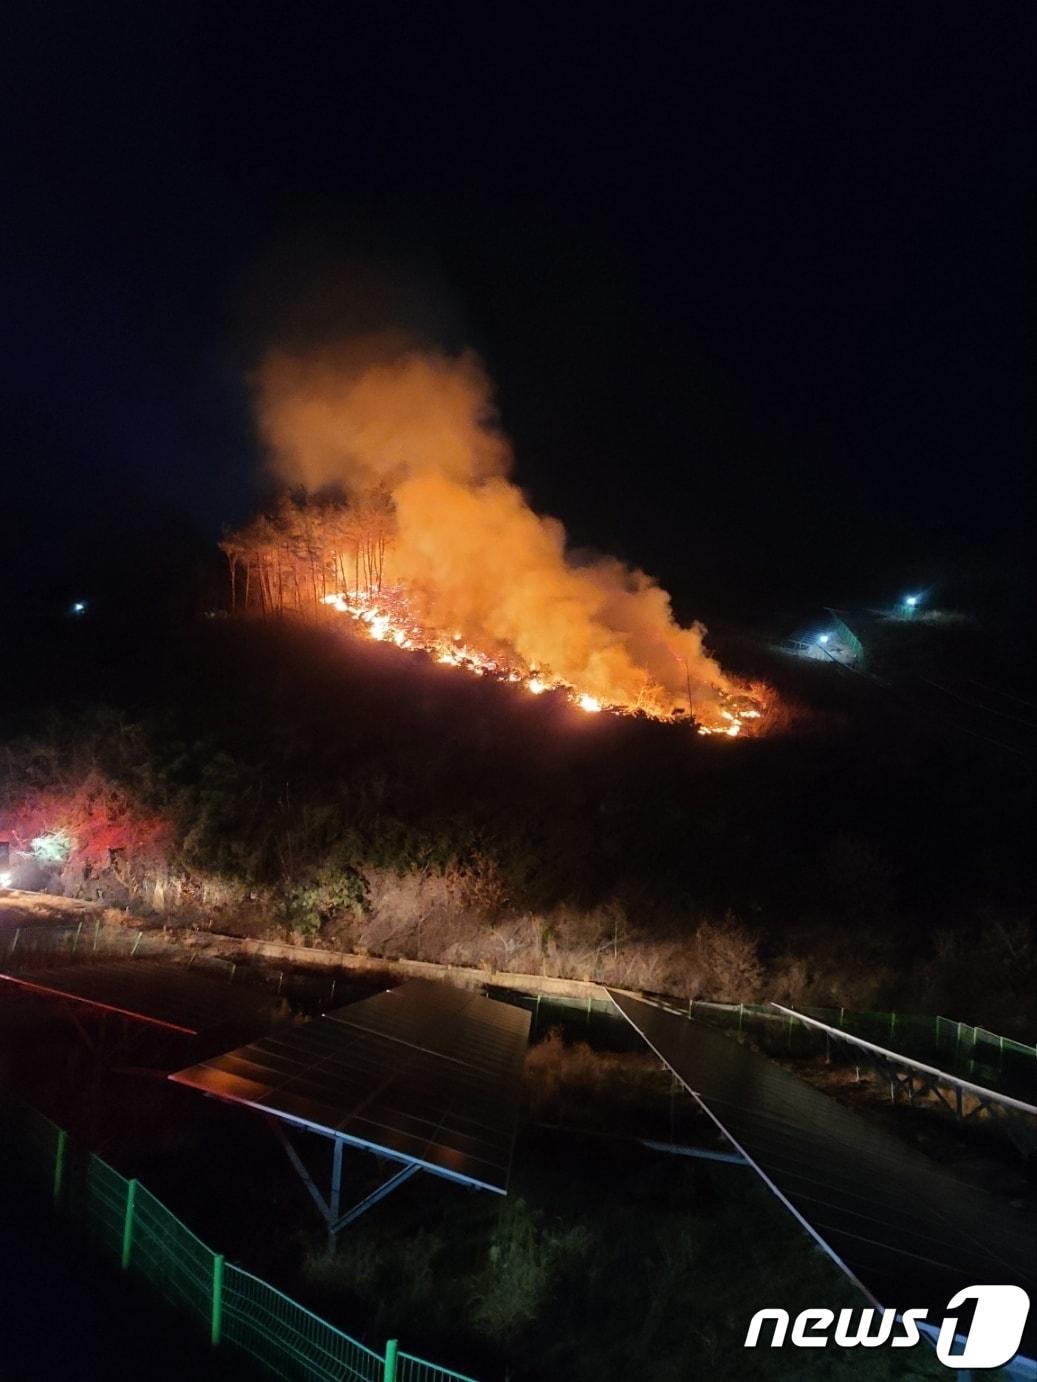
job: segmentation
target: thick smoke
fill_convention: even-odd
[[[703,627],[680,628],[673,619],[669,596],[645,574],[610,558],[577,565],[567,553],[564,529],[557,520],[536,514],[509,476],[511,451],[497,424],[490,382],[478,359],[470,352],[452,357],[381,336],[302,356],[269,355],[258,374],[258,420],[278,475],[288,483],[312,491],[335,485],[354,495],[382,486],[394,501],[399,530],[390,556],[391,576],[423,595],[430,623],[461,631],[476,644],[512,647],[531,667],[543,668],[606,703],[634,706],[650,687],[661,688],[665,707],[687,706],[689,685],[693,707],[714,702],[716,689],[728,689],[728,679],[702,646]]]

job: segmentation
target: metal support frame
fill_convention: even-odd
[[[421,1169],[416,1163],[407,1163],[398,1170],[372,1192],[332,1223],[329,1224],[329,1234],[334,1236],[343,1228],[357,1219],[365,1212],[409,1179]],[[343,1145],[339,1141],[338,1146]]]
[[[688,1145],[667,1143],[650,1139],[640,1138],[641,1144],[649,1149],[682,1156],[737,1165],[749,1165],[747,1159],[740,1153],[734,1153]]]
[[[289,1160],[309,1194],[327,1226],[329,1248],[334,1248],[338,1233],[422,1169],[416,1162],[408,1162],[399,1167],[384,1181],[355,1205],[343,1212],[341,1208],[343,1154],[346,1144],[345,1139],[328,1134],[318,1134],[332,1141],[332,1161],[328,1196],[324,1195],[286,1133],[282,1120],[268,1116],[265,1120],[272,1129],[286,1152]]]
[[[844,1048],[852,1049],[854,1062],[878,1076],[889,1087],[891,1103],[896,1104],[898,1094],[906,1095],[908,1104],[914,1108],[917,1100],[931,1097],[960,1122],[979,1121],[984,1114],[989,1123],[1003,1131],[1021,1154],[1028,1157],[1037,1146],[1037,1133],[1032,1106],[896,1052],[887,1050],[853,1033],[834,1028],[805,1014],[774,1004],[778,1010],[807,1027],[824,1032],[830,1044],[833,1038]],[[971,1105],[965,1108],[966,1097]]]

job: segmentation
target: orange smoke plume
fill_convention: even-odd
[[[270,354],[257,376],[259,424],[277,473],[286,483],[313,491],[336,485],[355,497],[382,487],[394,502],[397,530],[387,561],[387,580],[402,583],[420,599],[429,623],[459,631],[475,646],[512,648],[530,667],[545,669],[601,703],[631,708],[642,705],[663,713],[716,706],[718,694],[732,690],[729,680],[703,646],[703,626],[680,627],[674,620],[669,596],[650,577],[611,558],[577,563],[568,552],[562,524],[531,509],[520,489],[508,478],[512,452],[498,425],[490,381],[474,353],[448,356],[382,336],[302,356]]]

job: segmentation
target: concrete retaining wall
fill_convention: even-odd
[[[390,974],[401,979],[419,977],[448,982],[464,988],[494,987],[550,997],[611,1005],[604,987],[594,982],[448,965],[404,959],[392,959],[295,945],[281,942],[234,937],[217,933],[199,932],[192,934],[190,944],[203,951],[229,957],[246,955],[302,967],[337,969],[359,974],[383,975]]]

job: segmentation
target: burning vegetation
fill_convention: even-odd
[[[531,694],[558,693],[588,713],[640,714],[666,721],[692,716],[700,733],[736,736],[762,716],[760,695],[733,682],[704,648],[704,627],[677,625],[667,593],[643,573],[608,557],[578,558],[567,548],[564,530],[556,520],[536,514],[508,475],[511,453],[496,424],[489,382],[474,355],[451,357],[380,338],[305,357],[270,356],[257,376],[259,424],[279,479],[293,489],[274,509],[225,539],[234,609],[348,617],[352,631],[481,676],[521,685]]]

